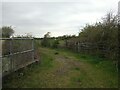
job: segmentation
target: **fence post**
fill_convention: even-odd
[[[10,72],[12,72],[13,66],[12,53],[12,37],[10,40]]]
[[[33,52],[32,58],[34,62],[34,50],[35,52],[34,47],[34,37],[32,40],[32,51],[33,49],[32,54]]]
[[[78,43],[78,53],[81,51],[79,50],[80,48],[79,42]]]

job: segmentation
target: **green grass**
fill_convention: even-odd
[[[105,59],[106,58],[101,58],[98,56],[94,56],[82,54],[75,53],[71,52],[68,50],[62,49],[64,50],[60,50],[60,51],[65,52],[66,56],[68,53],[71,57],[72,56],[76,57],[78,61],[83,62],[88,65],[90,66],[86,67],[87,68],[85,72],[85,70],[82,70],[76,67],[75,70],[81,71],[83,73],[79,75],[81,76],[76,76],[72,78],[74,79],[75,77],[75,81],[77,78],[79,82],[79,79],[82,79],[84,83],[80,85],[82,86],[80,87],[104,87],[102,88],[106,87],[104,88],[111,87],[117,87],[118,83],[118,73],[116,67],[111,60]],[[90,82],[91,81],[94,82],[96,83],[92,83]],[[74,85],[78,85],[75,83],[75,84],[71,83]],[[91,80],[89,82],[89,78]],[[59,49],[58,50],[59,52]],[[92,79],[93,78],[95,79]],[[78,86],[79,88],[79,85]]]
[[[38,50],[41,52],[40,55],[40,62],[31,65],[22,70],[12,74],[4,80],[3,86],[6,87],[22,87],[41,88],[67,88],[65,87],[70,88],[117,88],[118,86],[118,74],[114,65],[110,60],[100,58],[96,56],[94,56],[79,54],[68,51],[70,50],[60,49],[41,48]],[[23,73],[23,76],[19,76],[19,73]],[[54,54],[57,52],[59,54]]]
[[[41,73],[42,75],[42,71],[43,72],[52,68],[53,66],[53,58],[49,56],[45,55],[47,54],[41,53],[40,56],[41,56],[41,60],[38,62],[30,65],[24,68],[19,70],[14,73],[11,73],[13,74],[7,76],[4,78],[3,79],[3,87],[7,88],[8,87],[16,88],[21,87],[29,87],[27,86],[32,87],[36,87],[37,84],[38,86],[38,82],[35,81],[39,79],[34,79],[37,78],[36,75],[37,74]],[[23,75],[19,75],[22,73],[23,73]]]

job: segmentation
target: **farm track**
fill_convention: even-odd
[[[23,71],[23,76],[17,77],[18,76],[14,76],[17,78],[13,79],[11,79],[3,86],[6,87],[26,87],[24,88],[28,87],[49,88],[96,88],[113,87],[117,87],[116,82],[113,82],[117,79],[113,77],[114,79],[110,78],[113,76],[109,75],[109,73],[105,72],[102,70],[98,68],[97,68],[89,63],[86,62],[81,59],[81,60],[77,58],[73,55],[69,53],[57,50],[50,49],[46,48],[39,48],[41,59],[40,63],[35,66],[34,66]],[[44,63],[46,64],[41,64],[43,63],[45,59],[48,60]]]

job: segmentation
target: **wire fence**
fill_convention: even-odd
[[[113,60],[117,60],[118,58],[118,46],[115,46],[111,47],[110,44],[106,43],[107,42],[101,43],[94,43],[82,42],[68,41],[66,43],[66,47],[76,52],[81,53],[95,55],[97,55],[101,57],[108,58]]]
[[[26,66],[36,61],[34,58],[34,38],[0,38],[0,39],[2,42],[2,56],[0,56],[0,57],[2,60],[2,76],[4,76],[10,73]]]

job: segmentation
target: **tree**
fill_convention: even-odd
[[[77,41],[79,43],[90,43],[87,46],[89,45],[89,49],[90,47],[89,52],[91,53],[98,54],[102,55],[100,54],[104,54],[105,57],[115,60],[117,60],[118,50],[118,33],[117,20],[118,22],[117,17],[117,15],[115,15],[111,12],[107,14],[106,13],[106,17],[105,15],[103,19],[102,17],[102,21],[91,25],[87,24],[81,31],[79,34],[78,39],[78,41],[76,37],[73,41],[73,38],[69,39],[68,43],[67,44],[69,48],[70,46],[70,49],[73,49],[79,46],[76,45]],[[96,50],[94,50],[95,49],[96,47]],[[94,51],[93,53],[93,49]]]
[[[52,33],[48,32],[44,35],[44,38],[50,38],[50,34]]]
[[[58,48],[59,41],[55,39],[54,40],[52,46],[54,48]]]
[[[1,30],[0,28],[1,31],[2,29],[2,37],[5,38],[10,38],[10,36],[12,36],[14,32],[14,31],[11,26],[3,26]]]
[[[41,45],[47,47],[51,46],[50,45],[50,39],[49,41],[50,37],[50,32],[47,32],[44,36],[43,40],[41,41]]]

